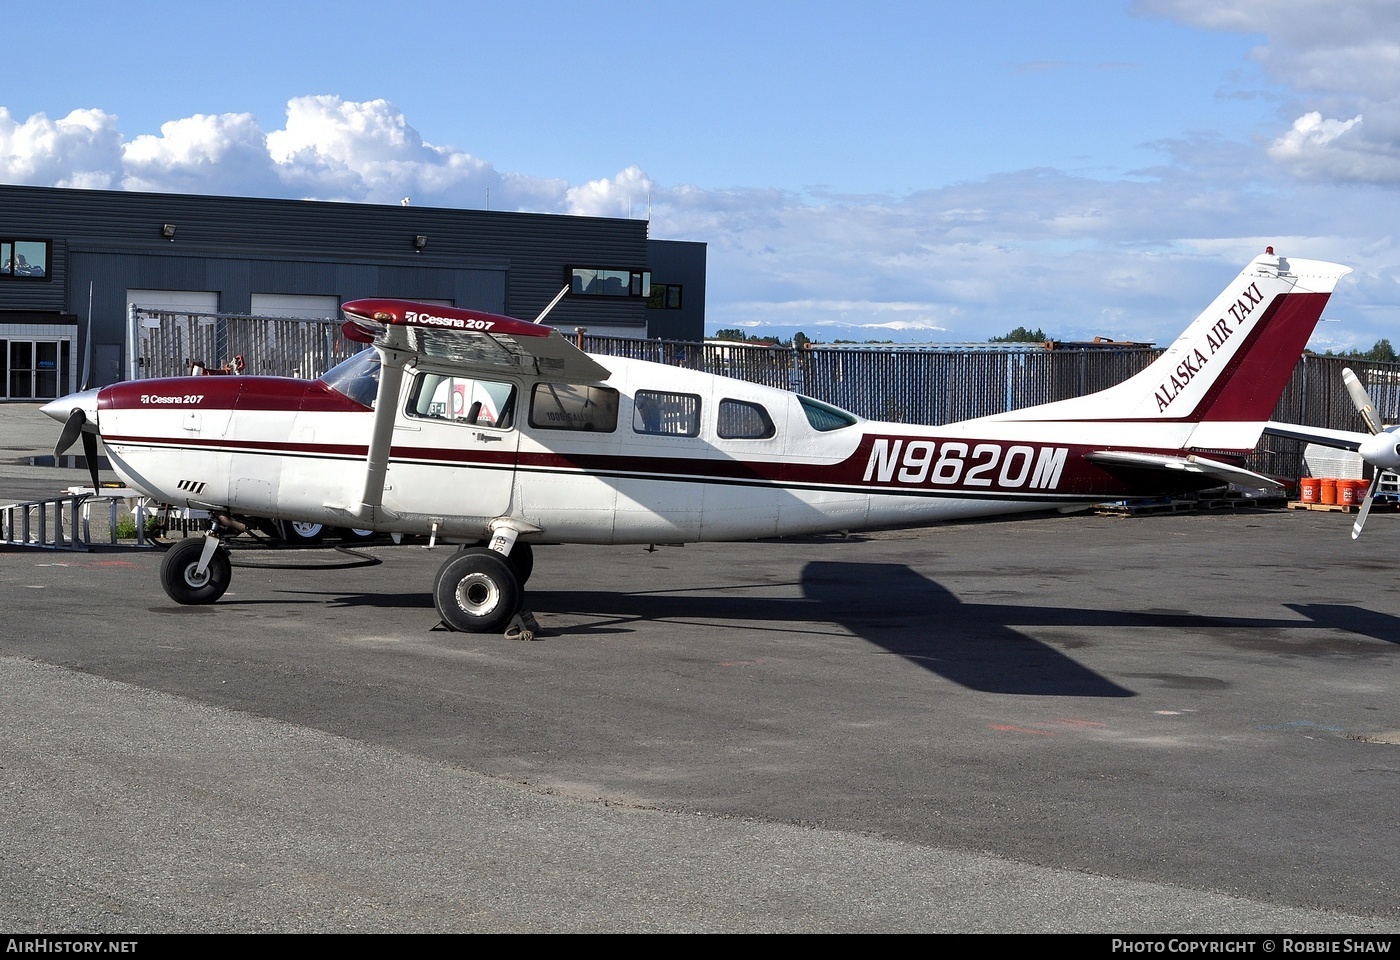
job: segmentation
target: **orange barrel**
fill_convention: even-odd
[[[1353,480],[1355,487],[1355,501],[1358,506],[1365,500],[1369,486],[1369,481],[1364,479]]]
[[[1358,499],[1356,495],[1356,481],[1349,479],[1339,479],[1337,482],[1337,495],[1338,503],[1348,506],[1353,506],[1358,503]]]
[[[1300,479],[1299,483],[1300,487],[1300,501],[1306,503],[1318,503],[1320,500],[1320,485],[1321,481],[1317,478],[1305,477]]]
[[[1323,504],[1337,504],[1337,481],[1333,478],[1322,478],[1320,484],[1320,502]]]

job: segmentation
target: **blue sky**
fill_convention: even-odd
[[[1378,0],[1163,0],[1076,2],[648,3],[151,3],[69,3],[61,31],[46,17],[8,18],[3,29],[10,86],[0,89],[0,182],[395,203],[407,195],[417,204],[651,218],[651,236],[709,243],[709,325],[828,339],[977,340],[1024,324],[1060,336],[1169,340],[1268,242],[1294,256],[1336,259],[1358,268],[1335,297],[1314,346],[1368,346],[1383,335],[1400,344],[1400,253],[1392,239],[1400,208],[1400,3]]]

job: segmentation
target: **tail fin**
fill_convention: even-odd
[[[1120,422],[1194,424],[1187,447],[1250,450],[1270,417],[1337,282],[1350,271],[1348,267],[1324,261],[1287,259],[1270,251],[1254,260],[1148,368],[1119,385],[1097,393],[1012,413],[1009,418],[1035,420],[1108,420]]]

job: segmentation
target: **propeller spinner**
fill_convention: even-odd
[[[40,411],[64,424],[54,450],[55,458],[61,456],[80,436],[94,491],[99,487],[98,464],[97,389],[90,389],[54,400],[42,407]]]

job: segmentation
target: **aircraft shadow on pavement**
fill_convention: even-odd
[[[645,621],[740,621],[756,632],[834,623],[873,645],[965,687],[984,692],[1048,696],[1131,697],[1137,694],[1088,668],[1057,647],[1021,632],[1017,628],[1044,627],[1083,632],[1089,629],[1163,629],[1189,631],[1235,647],[1292,654],[1323,655],[1351,652],[1315,632],[1320,629],[1365,636],[1400,646],[1400,617],[1342,604],[1284,604],[1303,618],[1221,617],[1166,610],[1151,611],[997,603],[964,602],[945,587],[902,564],[811,561],[802,569],[800,598],[743,596],[749,585],[731,585],[723,596],[710,586],[629,591],[585,590],[528,590],[527,605],[536,614],[582,615],[597,620],[566,628],[571,637],[633,631]],[[431,597],[423,592],[335,594],[332,606],[433,610]],[[306,599],[269,602],[327,602],[324,592],[291,590]],[[1064,644],[1070,650],[1112,640],[1082,636]],[[768,590],[776,584],[767,582],[751,586]],[[543,639],[553,635],[546,620]]]
[[[964,605],[949,590],[900,564],[812,562],[805,566],[801,580],[802,598],[751,597],[682,591],[632,592],[585,591],[530,591],[530,607],[539,613],[594,613],[609,620],[583,628],[589,632],[625,630],[620,624],[651,620],[700,620],[743,621],[759,631],[790,623],[796,630],[807,624],[836,623],[867,642],[965,687],[986,692],[1052,696],[1127,697],[1137,695],[1089,669],[1053,647],[1008,628],[1004,619],[1021,608]]]
[[[537,613],[595,614],[607,620],[580,628],[580,632],[617,631],[638,620],[742,620],[756,625],[836,623],[866,641],[964,687],[985,692],[1050,696],[1128,697],[1137,694],[1090,669],[1057,648],[1018,631],[1015,627],[1176,629],[1209,635],[1223,642],[1285,652],[1332,653],[1336,645],[1313,641],[1307,649],[1287,642],[1287,631],[1329,629],[1400,643],[1400,618],[1344,605],[1286,605],[1308,619],[1206,616],[1177,611],[1146,611],[963,602],[948,589],[904,565],[813,561],[802,569],[802,598],[723,596],[686,591],[627,592],[530,590],[530,607]]]

